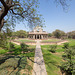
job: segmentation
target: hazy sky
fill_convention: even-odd
[[[49,0],[51,1],[45,0],[39,0],[40,3],[38,11],[39,9],[40,13],[41,14],[42,14],[45,21],[45,26],[47,27],[43,28],[43,29],[48,32],[51,32],[57,29],[63,30],[63,31],[67,32],[75,30],[75,0],[73,0],[70,2],[67,3],[70,4],[69,11],[66,13],[63,9],[61,5],[58,5],[56,8],[56,3],[55,5],[54,0]],[[17,24],[15,30],[24,30],[28,31],[29,29],[26,25],[26,27],[21,23],[19,24]]]

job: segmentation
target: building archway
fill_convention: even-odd
[[[37,39],[39,39],[39,35],[37,35]]]

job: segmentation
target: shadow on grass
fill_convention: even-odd
[[[26,69],[28,69],[28,73],[32,68],[33,67],[29,65],[27,61],[27,57],[23,56],[24,55],[20,55],[18,56],[7,56],[6,58],[6,56],[1,59],[0,60],[0,61],[4,61],[2,62],[0,62],[0,71],[1,75],[20,75],[21,72],[19,71]],[[27,67],[26,68],[26,66],[27,66]],[[10,69],[10,70],[9,71],[9,69]]]
[[[32,66],[28,64],[27,59],[29,59],[31,62],[35,62],[30,57],[34,57],[34,51],[35,51],[35,48],[28,48],[22,51],[22,49],[20,48],[20,46],[15,47],[15,49],[9,50],[10,51],[3,55],[3,57],[1,56],[1,58],[0,58],[0,73],[1,73],[1,75],[20,75],[20,72],[22,69],[25,69],[25,68],[28,69],[28,73],[29,73],[30,69],[34,68]],[[9,70],[9,69],[11,69]],[[24,72],[26,72],[24,71]],[[25,73],[24,73],[25,74]],[[29,75],[29,74],[28,75]]]

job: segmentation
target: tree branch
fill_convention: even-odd
[[[5,2],[4,0],[0,0],[4,7],[4,8],[8,8],[8,6]]]
[[[21,14],[23,13],[16,13],[12,10],[14,9],[11,9],[12,13],[16,15],[18,15],[24,18],[25,17]]]
[[[21,5],[17,3],[9,6],[10,8],[18,5],[18,6],[22,6]]]

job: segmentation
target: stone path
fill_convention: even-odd
[[[36,45],[35,55],[34,62],[33,71],[32,75],[47,75],[47,74],[44,62],[42,53],[40,45],[40,41],[38,39]]]

